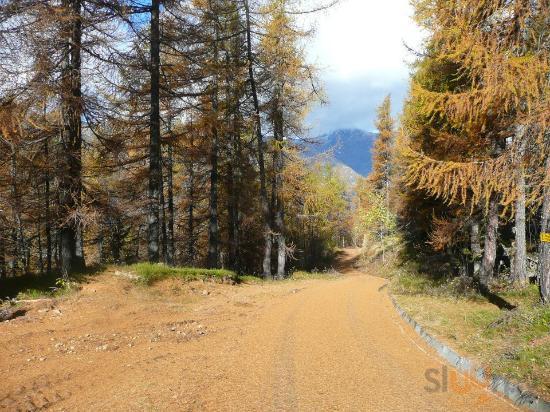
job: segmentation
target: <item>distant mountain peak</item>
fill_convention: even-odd
[[[372,159],[371,150],[378,134],[371,132],[367,132],[363,130],[354,128],[345,128],[336,130],[318,137],[318,144],[313,144],[308,147],[305,154],[310,157],[330,151],[335,164],[340,163],[352,169],[360,175],[367,176],[370,172],[372,168]]]

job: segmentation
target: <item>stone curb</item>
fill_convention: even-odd
[[[504,396],[510,400],[516,405],[521,407],[525,407],[537,412],[550,412],[550,403],[529,392],[523,390],[517,385],[510,382],[505,378],[487,373],[484,368],[475,365],[473,361],[459,354],[427,333],[424,328],[420,325],[404,310],[399,305],[393,296],[388,293],[390,298],[394,306],[399,314],[429,346],[436,350],[439,356],[444,359],[462,373],[474,378],[480,383],[484,385],[488,385],[491,390]],[[387,285],[386,284],[379,288],[380,293]]]

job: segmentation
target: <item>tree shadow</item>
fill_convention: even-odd
[[[56,281],[59,276],[55,274],[46,274],[44,275],[26,275],[0,279],[0,299],[15,299],[18,295],[23,294],[31,296],[51,295],[56,285]]]
[[[334,260],[334,265],[335,269],[344,274],[350,272],[354,271],[361,257],[359,253],[354,255],[350,255],[350,251],[340,249],[335,252],[333,260]]]
[[[492,304],[496,305],[499,309],[512,310],[518,307],[510,303],[503,298],[492,292],[491,292],[487,286],[479,284],[478,289],[479,293],[484,297]]]
[[[31,298],[53,296],[59,285],[57,283],[58,279],[62,277],[59,272],[53,272],[49,274],[31,274],[12,277],[0,279],[0,300],[7,299],[14,299],[21,295],[26,295]],[[91,280],[94,276],[100,273],[104,270],[104,266],[91,266],[70,276],[69,280],[79,283],[86,283]]]

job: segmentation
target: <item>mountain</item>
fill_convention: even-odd
[[[347,166],[340,162],[333,162],[334,166],[334,170],[336,174],[345,184],[348,192],[352,192],[354,189],[357,182],[362,176],[356,172],[351,168]]]
[[[377,137],[377,133],[368,132],[358,129],[340,129],[327,134],[317,137],[318,144],[313,144],[305,150],[308,157],[312,157],[327,152],[331,152],[334,164],[336,165],[341,164],[350,168],[358,174],[366,177],[370,172],[372,168],[372,162],[371,149]]]

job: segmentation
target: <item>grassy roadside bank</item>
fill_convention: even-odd
[[[137,276],[139,282],[150,285],[160,280],[168,278],[178,278],[187,281],[201,280],[228,283],[237,283],[241,284],[254,283],[254,284],[266,282],[266,280],[260,277],[251,275],[239,275],[232,271],[223,269],[209,269],[186,267],[170,267],[165,265],[159,264],[139,263],[128,267],[129,271]],[[337,273],[332,271],[326,272],[316,272],[294,271],[286,280],[295,280],[328,279],[338,277]]]
[[[239,275],[232,271],[223,269],[209,269],[190,267],[172,267],[161,264],[140,263],[126,266],[120,266],[94,267],[65,281],[58,274],[40,275],[31,275],[5,279],[0,280],[0,303],[4,300],[31,300],[60,298],[72,292],[79,290],[81,282],[85,282],[87,278],[91,278],[102,273],[119,273],[145,286],[150,286],[165,279],[178,279],[185,282],[201,281],[232,284],[261,284],[269,281],[255,275]],[[334,271],[319,271],[313,272],[295,271],[283,281],[298,281],[318,279],[335,279],[340,275]]]
[[[419,273],[410,267],[398,267],[394,262],[383,266],[377,266],[373,268],[379,275],[390,279],[389,290],[401,307],[405,310],[430,333],[460,353],[475,360],[487,370],[496,375],[502,376],[514,382],[527,385],[526,389],[548,400],[550,399],[550,307],[538,304],[538,289],[534,284],[524,289],[516,289],[495,285],[494,291],[499,297],[517,307],[512,310],[500,309],[460,280],[434,279]]]

